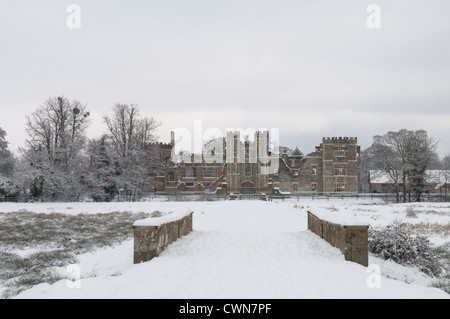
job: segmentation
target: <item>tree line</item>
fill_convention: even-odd
[[[121,104],[115,105],[111,114],[103,118],[106,133],[96,139],[87,139],[86,130],[90,124],[90,113],[86,105],[76,100],[71,101],[64,97],[50,97],[31,114],[26,117],[26,129],[27,137],[25,147],[20,149],[16,157],[9,151],[5,131],[0,128],[0,197],[26,201],[36,200],[51,201],[78,201],[82,200],[111,201],[118,195],[126,196],[130,200],[137,199],[141,193],[149,189],[151,181],[148,177],[148,150],[146,146],[157,141],[156,130],[161,124],[152,117],[141,117],[137,105]]]
[[[9,151],[5,132],[0,126],[0,199],[58,201],[78,201],[82,200],[111,201],[119,195],[128,200],[137,200],[142,193],[152,189],[155,166],[149,162],[157,160],[157,156],[147,146],[157,141],[156,130],[161,124],[152,117],[142,117],[137,106],[130,104],[116,104],[109,115],[103,118],[106,133],[99,138],[87,139],[86,130],[90,123],[90,113],[86,105],[76,100],[71,101],[64,97],[51,97],[45,101],[31,114],[26,117],[26,146],[20,149],[17,157]],[[426,169],[437,169],[450,170],[450,156],[445,156],[441,161],[436,152],[438,142],[424,130],[402,130],[373,137],[373,144],[361,153],[361,181],[367,183],[368,169],[382,169],[388,173],[395,187],[398,202],[411,200],[411,193],[415,200],[419,201],[426,185],[425,176]]]

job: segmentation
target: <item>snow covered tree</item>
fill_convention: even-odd
[[[2,201],[6,198],[12,199],[16,199],[18,193],[18,189],[16,185],[13,181],[12,177],[14,173],[15,165],[15,158],[8,148],[8,143],[6,140],[6,133],[0,126],[0,201]]]
[[[137,105],[118,104],[114,107],[112,116],[103,117],[108,129],[108,135],[116,155],[117,171],[119,177],[117,186],[125,192],[130,200],[135,199],[137,195],[148,187],[149,177],[148,164],[148,160],[151,156],[148,154],[147,145],[156,142],[157,138],[155,134],[156,130],[161,124],[151,117],[141,117]]]
[[[43,197],[45,193],[52,193],[51,189],[50,176],[53,175],[51,171],[51,164],[46,159],[43,151],[36,151],[29,149],[20,149],[21,155],[20,159],[18,162],[15,178],[16,182],[21,186],[27,200]]]
[[[71,161],[76,158],[82,150],[85,142],[85,131],[90,120],[88,120],[90,113],[86,111],[86,105],[82,105],[79,101],[75,101],[71,102],[67,99],[63,97],[52,97],[47,100],[30,116],[27,117],[26,131],[29,137],[27,144],[35,151],[41,150],[46,152],[46,156],[50,162],[66,170],[70,168]]]
[[[8,147],[8,143],[6,140],[6,133],[0,126],[0,201],[2,201],[4,197],[11,196],[16,196],[17,192],[16,188],[11,178],[14,172],[15,160],[13,154],[9,151]]]
[[[106,134],[100,137],[100,138],[89,141],[88,148],[89,163],[88,170],[86,177],[83,183],[87,190],[87,195],[97,202],[110,201],[118,194],[119,174],[119,170],[117,158],[113,152],[113,148],[109,138]]]
[[[14,166],[14,158],[13,154],[9,151],[8,147],[8,143],[6,140],[6,133],[0,126],[0,176],[9,177],[13,174]]]
[[[85,163],[84,150],[86,140],[85,131],[89,122],[89,113],[84,105],[78,101],[70,101],[63,97],[50,97],[27,118],[26,131],[28,135],[27,148],[22,151],[23,158],[28,165],[22,165],[22,174],[25,178],[23,187],[29,190],[33,195],[53,200],[78,200],[83,194],[80,185]]]
[[[148,144],[156,142],[157,138],[154,131],[161,125],[153,118],[140,118],[138,107],[135,105],[117,104],[114,108],[112,117],[105,116],[104,118],[107,128],[117,153],[123,158],[133,156],[136,150],[142,150]]]

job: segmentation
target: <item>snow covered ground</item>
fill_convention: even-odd
[[[378,201],[345,199],[315,200],[301,198],[275,202],[249,201],[117,203],[0,204],[0,212],[5,213],[23,210],[44,213],[56,212],[69,214],[113,212],[117,211],[146,212],[161,211],[166,213],[190,210],[194,211],[194,231],[171,245],[158,257],[147,263],[133,265],[133,239],[112,248],[106,248],[78,256],[77,268],[81,271],[80,288],[74,287],[73,283],[63,279],[52,285],[40,284],[20,294],[17,298],[277,298],[450,298],[443,290],[429,287],[432,279],[415,269],[369,256],[369,263],[378,265],[381,270],[380,288],[371,288],[369,282],[374,275],[361,265],[345,261],[341,252],[307,230],[306,210],[347,221],[367,223],[374,227],[383,227],[394,222],[423,223],[448,225],[450,221],[450,204],[426,203],[422,204],[388,205]],[[450,241],[450,236],[443,231],[430,237],[433,243],[440,245]],[[61,274],[69,275],[66,268],[59,268]]]

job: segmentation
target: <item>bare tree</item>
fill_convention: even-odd
[[[155,132],[161,123],[157,122],[154,118],[140,117],[139,111],[136,105],[118,104],[114,107],[112,116],[105,116],[104,121],[108,129],[108,133],[117,156],[117,160],[119,168],[118,172],[121,177],[120,182],[120,187],[129,195],[129,199],[136,198],[137,193],[143,190],[148,183],[148,178],[149,174],[147,162],[150,157],[147,146],[152,143],[156,142],[157,138]]]
[[[29,137],[27,143],[34,151],[45,150],[49,161],[55,164],[61,164],[68,170],[69,161],[74,158],[80,151],[85,142],[85,129],[89,123],[88,118],[91,114],[86,111],[87,106],[82,104],[78,101],[71,102],[67,99],[63,97],[51,97],[44,102],[32,115],[27,117],[26,131]]]
[[[443,171],[443,177],[441,189],[444,187],[444,201],[447,201],[448,197],[448,185],[450,182],[450,155],[447,155],[442,159],[441,164]]]
[[[392,131],[382,136],[375,136],[373,146],[380,161],[382,162],[377,164],[383,167],[389,174],[396,185],[397,195],[397,201],[399,201],[399,182],[401,182],[403,190],[403,202],[407,201],[407,194],[410,189],[415,192],[416,201],[420,201],[420,197],[425,186],[425,172],[433,158],[435,158],[435,151],[437,144],[434,138],[429,137],[426,131],[422,130],[411,131],[404,129],[397,132]]]
[[[400,183],[402,176],[402,161],[400,157],[392,146],[388,136],[387,135],[381,136],[374,136],[374,144],[368,149],[371,149],[372,157],[370,165],[374,168],[380,169],[386,171],[391,179],[395,186],[396,198],[397,202],[400,202]]]
[[[27,148],[22,151],[23,158],[29,164],[27,173],[22,172],[24,176],[29,176],[30,189],[37,195],[49,196],[53,199],[76,200],[81,196],[79,184],[83,168],[83,153],[86,140],[85,131],[89,122],[90,113],[86,110],[87,106],[78,101],[70,101],[63,97],[50,97],[27,118],[26,131],[28,135]]]
[[[153,118],[140,118],[138,107],[135,105],[118,104],[114,107],[112,117],[107,116],[103,117],[106,124],[114,145],[119,156],[126,158],[132,154],[136,149],[143,149],[146,144],[156,142],[157,138],[155,134],[155,131],[161,124]]]

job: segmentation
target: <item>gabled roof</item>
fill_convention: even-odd
[[[292,151],[289,155],[289,157],[304,157],[304,155],[298,148],[297,146],[295,149],[295,150]]]
[[[436,184],[436,188],[438,188],[441,186],[445,185],[446,183],[450,183],[450,171],[448,170],[427,170],[426,173],[426,179],[428,183]]]
[[[370,182],[371,183],[380,184],[384,184],[393,183],[393,182],[389,174],[389,173],[384,170],[369,170]]]

